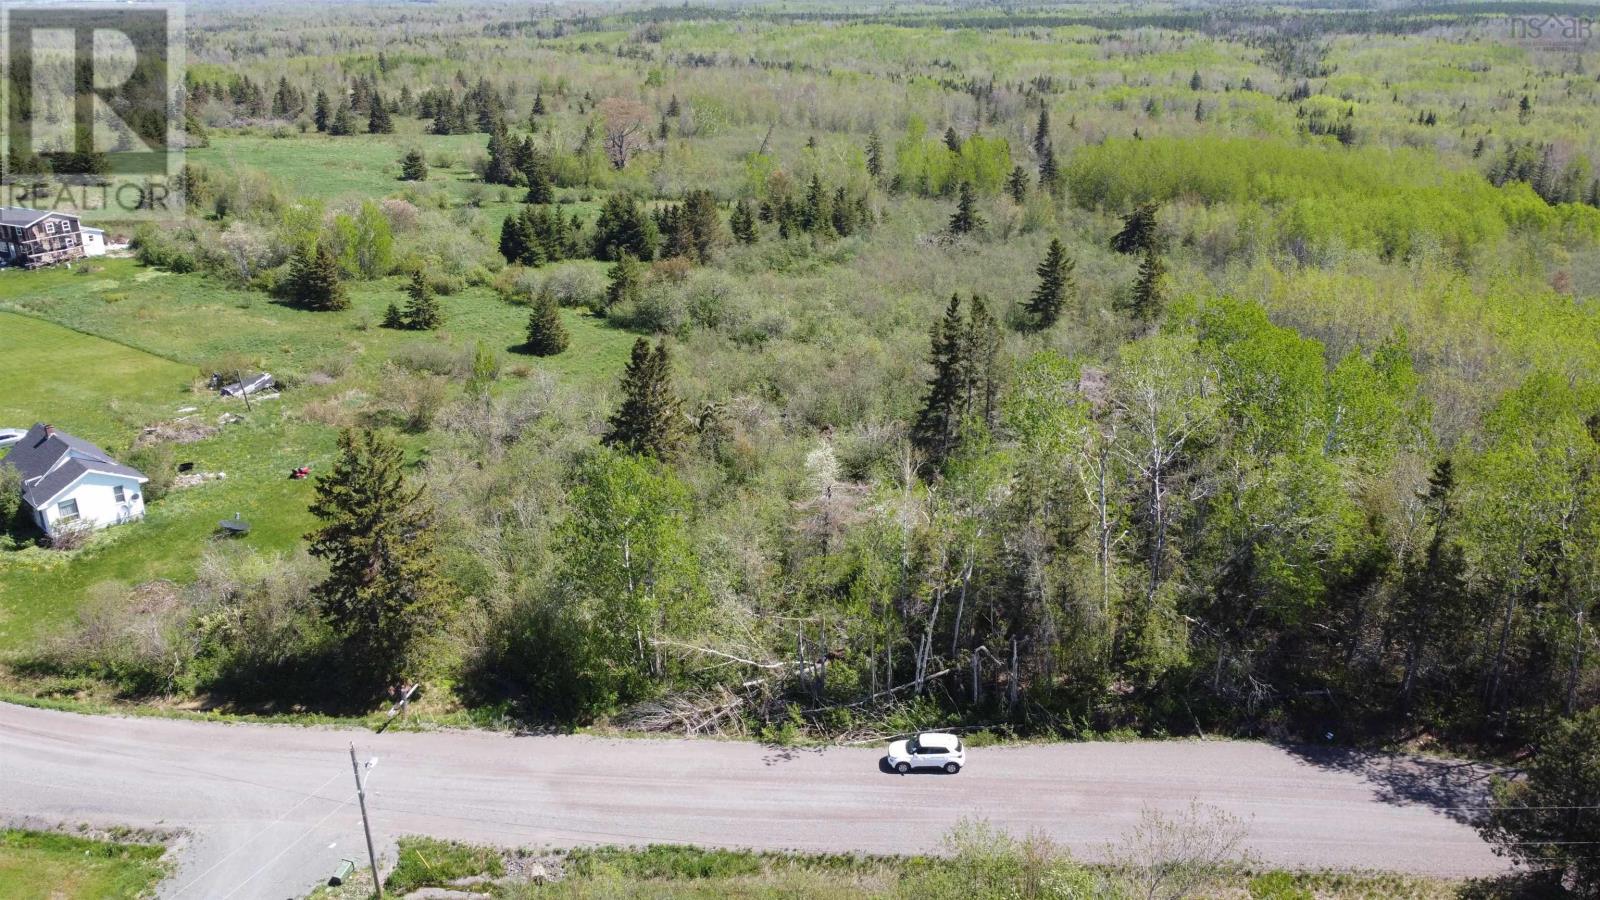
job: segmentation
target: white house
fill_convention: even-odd
[[[48,534],[55,535],[63,528],[81,526],[100,528],[141,518],[145,512],[142,486],[149,479],[139,471],[119,463],[98,447],[45,424],[35,424],[0,463],[17,470],[22,478],[22,497],[33,512],[36,523]]]
[[[81,244],[86,257],[105,256],[107,249],[106,236],[103,229],[86,226],[80,226]]]

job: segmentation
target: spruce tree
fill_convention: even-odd
[[[392,300],[388,305],[380,326],[387,329],[400,330],[407,328],[404,316],[399,308]]]
[[[1032,147],[1037,156],[1043,157],[1051,146],[1050,121],[1048,106],[1041,106],[1040,113],[1037,121]]]
[[[954,450],[959,434],[964,404],[968,396],[968,369],[966,349],[967,326],[963,319],[960,297],[953,294],[942,318],[932,331],[930,361],[934,368],[934,374],[928,382],[928,392],[911,432],[912,443],[922,455],[930,469],[939,469]]]
[[[1165,266],[1156,247],[1150,246],[1145,251],[1136,280],[1125,304],[1129,316],[1139,325],[1148,327],[1157,321],[1163,312],[1166,302]]]
[[[1075,262],[1067,256],[1059,237],[1051,241],[1045,258],[1036,270],[1040,283],[1026,305],[1026,313],[1031,326],[1039,330],[1048,329],[1057,322],[1070,296],[1076,290],[1073,276]]]
[[[522,348],[530,354],[543,357],[561,354],[569,345],[569,335],[562,322],[553,294],[546,290],[538,293],[535,297],[527,328],[526,340]]]
[[[401,180],[414,181],[425,181],[428,176],[428,167],[423,153],[417,149],[412,149],[405,154],[401,161]]]
[[[642,290],[643,276],[643,265],[629,253],[624,252],[608,271],[608,284],[605,294],[605,305],[608,310],[620,303],[635,302],[639,299]]]
[[[429,282],[423,272],[415,271],[406,289],[409,298],[405,311],[405,327],[415,330],[434,330],[442,324],[442,311]]]
[[[499,244],[499,250],[508,263],[535,264],[542,261],[535,259],[535,241],[528,222],[521,214],[512,214],[503,221]]]
[[[1160,207],[1154,201],[1140,204],[1125,218],[1123,228],[1111,239],[1110,247],[1118,253],[1131,254],[1144,252],[1159,245],[1159,234],[1157,228],[1157,215]]]
[[[369,99],[370,109],[368,127],[369,132],[373,134],[389,134],[394,132],[394,127],[391,115],[380,95],[374,91]]]
[[[321,132],[327,132],[331,122],[330,101],[328,94],[323,90],[319,90],[316,96],[313,119],[316,131]]]
[[[866,151],[866,166],[869,176],[875,181],[881,178],[884,172],[883,145],[880,135],[875,129],[869,136]]]
[[[289,286],[293,299],[305,308],[321,311],[345,310],[349,305],[336,260],[326,246],[318,242],[297,252],[291,263]]]
[[[533,204],[549,204],[555,201],[553,181],[549,169],[549,161],[545,154],[531,147],[522,169],[523,173],[528,185],[528,191],[523,202]]]
[[[730,229],[734,237],[739,243],[752,244],[756,242],[758,236],[756,228],[755,217],[748,200],[741,200],[735,204],[730,217]]]
[[[546,107],[542,97],[542,91],[536,93],[533,103],[531,113],[534,116],[542,116],[546,114]]]
[[[1039,186],[1053,197],[1059,197],[1061,193],[1061,177],[1052,145],[1047,145],[1044,149],[1039,167]]]
[[[327,134],[338,136],[347,136],[354,133],[354,127],[352,114],[348,104],[342,101],[327,128]]]
[[[970,419],[991,432],[997,424],[1001,374],[1000,354],[1003,338],[998,321],[990,314],[983,298],[975,294],[972,298],[963,353],[967,380],[966,398],[963,403],[963,421]]]
[[[1016,203],[1021,204],[1026,202],[1030,184],[1028,175],[1023,167],[1015,166],[1007,180],[1006,189],[1009,194]]]
[[[833,233],[831,200],[829,193],[823,185],[818,176],[814,174],[808,186],[807,195],[802,215],[803,226],[807,231],[827,235]]]
[[[431,509],[420,489],[406,482],[403,452],[394,441],[375,431],[346,429],[339,438],[339,455],[331,469],[316,481],[310,512],[321,521],[317,529],[306,535],[311,554],[329,563],[328,577],[313,590],[321,614],[342,645],[341,657],[352,679],[352,687],[376,692],[404,677],[416,677],[424,639],[436,632],[453,602],[451,584],[440,575]]]
[[[950,221],[949,230],[952,234],[959,236],[971,233],[983,225],[983,220],[977,211],[977,200],[975,191],[970,182],[963,181],[960,187],[957,208]]]
[[[945,131],[944,142],[948,150],[958,154],[962,151],[963,141],[952,125]]]
[[[681,401],[672,388],[670,360],[664,340],[659,342],[653,352],[643,337],[635,341],[621,384],[622,403],[608,421],[610,426],[601,440],[605,445],[659,459],[671,459],[681,446],[684,428]]]
[[[487,147],[488,159],[483,176],[483,181],[489,184],[508,185],[515,184],[517,173],[512,163],[512,149],[507,135],[503,128],[497,128],[490,133]]]

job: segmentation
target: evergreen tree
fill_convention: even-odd
[[[533,103],[531,113],[535,117],[545,115],[547,111],[542,96],[542,91],[536,93]]]
[[[483,176],[483,181],[488,184],[511,185],[517,182],[517,173],[512,160],[513,151],[507,134],[503,128],[497,128],[490,133],[487,147],[488,159]]]
[[[952,125],[945,131],[944,140],[945,146],[953,153],[959,154],[962,150],[963,142],[961,138]]]
[[[369,99],[370,109],[368,127],[369,132],[375,134],[389,134],[395,132],[390,112],[379,95],[375,90]]]
[[[540,357],[557,355],[566,350],[569,344],[569,335],[562,322],[553,294],[548,291],[540,291],[535,297],[527,328],[526,340],[522,348],[527,352]]]
[[[1032,147],[1036,155],[1042,157],[1046,155],[1046,151],[1052,146],[1050,131],[1050,120],[1048,106],[1046,105],[1041,107],[1035,130]]]
[[[675,393],[671,383],[671,367],[665,341],[658,342],[653,352],[643,337],[634,343],[630,361],[621,382],[622,401],[616,412],[610,417],[608,430],[602,438],[603,444],[637,454],[662,459],[671,459],[680,447],[684,429],[681,401]]]
[[[748,200],[740,200],[735,204],[730,219],[730,228],[735,239],[740,243],[749,244],[755,243],[758,237],[754,215]]]
[[[499,244],[499,250],[508,263],[537,264],[543,260],[533,260],[536,247],[534,237],[526,219],[520,215],[510,215],[503,221]]]
[[[643,265],[629,253],[624,251],[608,271],[608,284],[605,295],[605,305],[608,310],[618,304],[628,302],[636,302],[641,295],[643,283]]]
[[[349,303],[335,258],[326,246],[318,242],[299,251],[292,260],[289,282],[290,291],[294,300],[306,308],[321,311],[345,310]]]
[[[442,312],[431,286],[423,272],[415,271],[406,289],[409,298],[405,311],[405,324],[407,328],[415,330],[434,330],[442,324]]]
[[[983,218],[978,214],[976,194],[970,182],[963,181],[960,186],[957,209],[950,220],[949,231],[956,236],[968,234],[983,226]]]
[[[1029,322],[1033,328],[1041,330],[1050,328],[1057,322],[1070,296],[1074,293],[1076,288],[1073,276],[1075,262],[1066,255],[1062,241],[1053,237],[1045,257],[1036,270],[1040,283],[1026,305],[1026,311]]]
[[[968,392],[969,375],[966,348],[967,326],[963,319],[960,297],[953,294],[942,318],[932,331],[930,360],[935,371],[928,383],[928,392],[911,432],[912,443],[919,450],[930,469],[938,469],[955,449]]]
[[[1125,254],[1141,253],[1153,248],[1158,248],[1159,238],[1157,223],[1158,204],[1151,202],[1139,204],[1125,219],[1123,227],[1111,240],[1110,247],[1117,252]]]
[[[1059,197],[1061,193],[1062,182],[1060,173],[1052,145],[1047,144],[1044,149],[1039,167],[1039,186],[1053,197]]]
[[[316,131],[325,133],[331,125],[330,100],[328,94],[323,90],[319,90],[316,96],[314,110],[313,119]]]
[[[883,145],[880,135],[875,129],[869,136],[866,151],[866,165],[869,176],[875,181],[880,180],[884,172]]]
[[[831,212],[828,193],[822,184],[818,175],[814,173],[809,184],[801,218],[802,227],[809,232],[825,233],[832,231]]]
[[[1003,339],[999,324],[989,311],[981,296],[973,295],[971,302],[964,350],[967,391],[963,406],[964,422],[969,419],[992,433],[997,423],[1001,382],[1000,351]]]
[[[1029,178],[1023,167],[1015,166],[1007,180],[1006,189],[1015,203],[1022,204],[1026,202],[1030,183]]]
[[[856,229],[858,224],[857,217],[858,207],[850,201],[845,188],[841,186],[835,190],[830,206],[832,230],[841,236],[850,236]]]
[[[1166,269],[1155,246],[1148,246],[1144,252],[1138,275],[1125,304],[1126,311],[1136,323],[1147,327],[1155,323],[1163,312],[1166,302]]]
[[[317,529],[306,536],[311,554],[329,563],[328,577],[313,592],[322,615],[343,644],[341,655],[356,685],[376,692],[405,676],[416,677],[424,640],[438,629],[453,601],[451,584],[440,576],[431,510],[420,489],[406,483],[403,454],[397,443],[375,431],[346,429],[339,438],[339,455],[330,471],[317,480],[310,512],[321,521]]]
[[[400,309],[394,302],[390,302],[387,307],[383,318],[380,326],[387,329],[400,330],[407,328],[405,319]]]
[[[1199,91],[1203,89],[1203,81],[1198,70],[1195,69],[1189,82],[1189,86],[1192,91]]]
[[[405,154],[401,161],[401,180],[414,181],[425,181],[428,176],[428,167],[423,153],[417,149],[412,149]]]
[[[617,260],[623,252],[641,260],[649,260],[655,257],[659,236],[652,218],[644,212],[637,200],[630,194],[620,192],[609,195],[596,221],[594,241],[594,256],[604,260]]]
[[[677,117],[681,115],[681,110],[678,99],[674,93],[671,97],[665,113],[666,117]]]
[[[532,204],[549,204],[555,201],[553,181],[549,169],[549,161],[545,154],[530,146],[528,156],[523,162],[522,171],[528,185],[528,191],[524,202]]]
[[[341,102],[333,118],[327,128],[327,133],[336,136],[347,136],[354,133],[353,117],[348,103]]]
[[[1427,491],[1421,495],[1426,525],[1432,532],[1425,549],[1403,560],[1400,590],[1395,599],[1395,618],[1398,632],[1405,646],[1400,693],[1401,712],[1411,712],[1418,677],[1426,663],[1431,644],[1436,647],[1454,624],[1466,620],[1470,590],[1466,578],[1467,564],[1464,551],[1456,537],[1455,475],[1451,459],[1445,458],[1437,463],[1430,477]]]

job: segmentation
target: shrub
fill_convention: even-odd
[[[159,501],[169,493],[176,476],[176,453],[170,442],[155,442],[132,449],[126,457],[127,464],[142,472],[150,480],[142,487],[146,503]]]

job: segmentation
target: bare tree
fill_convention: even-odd
[[[614,168],[620,169],[624,168],[630,156],[644,142],[652,115],[651,109],[643,103],[619,97],[610,97],[599,102],[595,108],[604,126],[604,146],[607,156]]]

